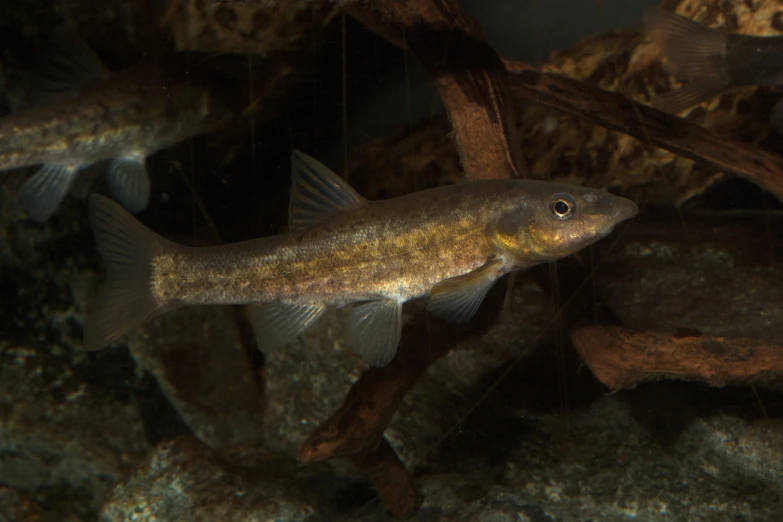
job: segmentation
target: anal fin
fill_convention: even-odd
[[[150,180],[144,162],[144,156],[140,154],[131,154],[126,156],[115,158],[110,162],[106,174],[106,182],[113,197],[124,207],[133,214],[143,211],[148,204],[150,189]]]
[[[261,303],[246,305],[246,312],[253,329],[258,348],[264,353],[269,353],[291,342],[315,322],[325,311],[325,306],[318,304],[301,305],[278,302],[274,303]]]
[[[402,305],[397,300],[380,298],[376,300],[367,301],[356,306],[349,312],[347,335],[349,340],[355,351],[361,355],[369,365],[376,367],[382,367],[388,364],[394,358],[400,341],[402,326]]]
[[[47,221],[57,210],[66,196],[80,167],[76,165],[66,165],[44,164],[39,171],[28,179],[20,189],[19,196],[21,204],[31,218],[40,223]]]
[[[432,288],[427,308],[435,315],[447,321],[460,323],[469,321],[475,314],[490,288],[494,285],[498,277],[498,273],[504,264],[498,259],[490,259],[482,266],[466,274],[441,281]]]

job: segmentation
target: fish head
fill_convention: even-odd
[[[618,223],[633,217],[638,213],[638,207],[630,200],[601,190],[556,183],[536,182],[534,188],[527,187],[517,200],[516,206],[500,216],[493,230],[495,243],[523,265],[556,260],[572,254],[607,236]]]

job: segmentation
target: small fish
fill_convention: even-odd
[[[96,194],[90,196],[90,218],[99,252],[107,267],[107,281],[94,303],[85,327],[85,348],[100,349],[153,317],[183,306],[206,304],[245,304],[260,349],[267,354],[295,339],[330,306],[353,305],[348,315],[347,339],[371,366],[384,366],[394,358],[401,334],[403,302],[428,295],[428,310],[449,322],[468,322],[496,280],[508,272],[565,257],[608,235],[618,223],[637,215],[637,206],[631,201],[600,190],[541,181],[515,179],[470,181],[379,201],[367,201],[320,162],[296,150],[292,154],[292,185],[289,212],[289,232],[280,235],[214,247],[188,247],[171,242],[145,227],[112,200]]]
[[[48,59],[34,83],[32,106],[0,118],[0,171],[42,164],[40,170],[28,179],[19,192],[20,201],[30,217],[43,223],[58,209],[69,190],[85,195],[93,176],[80,171],[97,162],[110,159],[106,173],[106,181],[111,194],[126,208],[134,213],[142,211],[148,203],[150,185],[144,158],[155,152],[195,135],[215,129],[229,120],[232,112],[205,87],[161,64],[135,66],[119,73],[110,73],[82,39],[71,30],[63,27],[55,31],[51,39]]]
[[[783,37],[762,37],[733,33],[709,28],[679,14],[653,8],[645,11],[644,22],[648,38],[661,48],[666,59],[668,71],[679,79],[688,80],[688,84],[680,89],[654,97],[651,104],[655,107],[670,113],[677,113],[712,97],[737,87],[750,85],[771,86],[783,84]],[[783,131],[783,100],[774,107],[771,119],[772,124],[779,132]]]

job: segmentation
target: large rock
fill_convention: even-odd
[[[254,471],[231,465],[219,456],[216,452],[194,438],[185,436],[159,444],[148,458],[130,475],[116,486],[106,500],[101,510],[101,522],[137,521],[142,522],[186,520],[194,522],[229,521],[235,522],[294,521],[312,520],[317,511],[290,482],[293,476],[276,477],[274,460],[270,460]]]
[[[143,424],[137,405],[122,388],[104,387],[105,383],[89,383],[85,378],[89,371],[85,365],[71,365],[66,357],[55,355],[45,350],[2,342],[0,346],[0,483],[22,490],[43,494],[49,504],[64,503],[59,509],[66,511],[71,503],[81,504],[84,513],[97,508],[105,492],[147,452],[148,446]]]
[[[748,211],[731,213],[697,212],[679,214],[659,212],[655,219],[645,218],[629,224],[615,240],[599,243],[596,255],[595,285],[606,304],[626,326],[640,330],[652,330],[675,334],[685,331],[715,336],[759,338],[778,343],[783,343],[783,308],[774,304],[783,302],[783,286],[777,283],[783,276],[779,261],[783,256],[783,245],[774,232],[783,228],[783,214]]]

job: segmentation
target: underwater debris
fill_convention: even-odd
[[[574,407],[574,402],[585,401],[584,397],[572,393],[570,415],[554,409],[544,412],[511,404],[515,400],[543,401],[545,395],[557,397],[557,391],[549,381],[556,382],[558,377],[549,372],[534,382],[542,388],[512,388],[520,384],[506,381],[505,385],[519,393],[503,393],[494,400],[482,402],[478,419],[460,420],[458,428],[451,428],[459,417],[483,395],[496,367],[504,368],[534,350],[538,341],[529,331],[532,325],[543,326],[550,320],[552,308],[544,296],[540,301],[539,286],[526,280],[526,294],[515,301],[519,311],[520,302],[544,315],[515,315],[505,324],[499,312],[504,282],[492,291],[491,306],[482,306],[479,317],[464,329],[450,327],[420,311],[414,314],[414,324],[403,332],[403,343],[398,354],[399,364],[369,371],[359,377],[356,364],[346,371],[344,366],[335,367],[335,357],[320,367],[321,375],[313,375],[314,355],[320,351],[339,352],[348,357],[331,329],[338,328],[335,321],[328,325],[328,336],[321,330],[294,344],[299,345],[311,344],[306,350],[292,354],[269,354],[265,383],[288,381],[280,386],[285,389],[273,397],[264,397],[273,408],[289,409],[287,414],[302,431],[314,427],[305,421],[312,416],[313,404],[343,401],[344,391],[333,392],[328,398],[311,396],[321,394],[326,386],[325,382],[349,382],[358,377],[344,404],[311,438],[300,450],[300,457],[310,464],[301,475],[291,473],[277,483],[284,488],[270,488],[274,497],[278,492],[281,498],[294,499],[304,483],[310,491],[316,490],[330,494],[331,498],[300,502],[308,508],[304,512],[275,513],[270,505],[264,504],[251,515],[247,510],[268,493],[262,484],[247,479],[245,471],[218,461],[215,454],[193,442],[189,450],[185,442],[176,449],[186,456],[180,462],[189,461],[189,465],[153,470],[150,465],[174,461],[159,458],[146,460],[126,480],[120,479],[107,506],[120,507],[107,520],[124,520],[131,515],[146,520],[172,515],[164,510],[168,504],[187,509],[177,512],[181,519],[218,519],[209,506],[227,510],[219,514],[227,518],[260,515],[302,520],[314,511],[328,519],[386,520],[381,508],[365,509],[358,504],[371,500],[371,492],[358,480],[342,495],[325,485],[338,475],[326,473],[326,481],[316,482],[307,474],[320,468],[314,461],[343,457],[367,475],[382,498],[396,516],[406,516],[415,511],[419,500],[417,488],[424,498],[415,520],[432,521],[448,518],[481,521],[524,518],[543,520],[556,516],[567,520],[600,519],[604,517],[626,517],[630,514],[644,520],[673,516],[697,518],[744,516],[768,519],[778,513],[773,504],[780,500],[755,483],[761,472],[757,469],[748,469],[744,474],[754,483],[742,489],[710,475],[721,461],[708,452],[694,465],[683,464],[681,454],[671,455],[650,440],[649,431],[636,417],[642,418],[650,408],[635,411],[626,404],[630,395],[595,398],[606,391],[588,372],[581,372],[581,377],[595,385],[587,401],[596,401],[587,408]],[[147,368],[155,374],[163,390],[198,438],[221,451],[240,440],[252,442],[253,422],[243,423],[237,418],[247,412],[256,413],[251,403],[262,401],[259,392],[246,382],[241,386],[226,384],[236,395],[212,393],[227,379],[246,380],[249,368],[235,331],[227,314],[214,314],[213,310],[206,309],[189,316],[194,324],[202,323],[213,330],[225,329],[230,345],[223,357],[237,359],[242,375],[236,373],[236,367],[205,352],[214,347],[217,352],[226,345],[220,335],[208,336],[190,322],[172,318],[128,343],[141,368]],[[551,158],[564,157],[563,164],[552,165],[555,179],[582,160],[587,163],[583,177],[577,177],[576,184],[588,179],[592,186],[616,186],[625,191],[629,184],[644,188],[644,174],[630,183],[622,171],[611,170],[612,162],[628,158],[616,150],[633,138],[623,137],[626,141],[616,140],[618,134],[590,124],[579,124],[588,120],[543,109],[537,104],[530,104],[532,113],[546,114],[538,120],[554,121],[553,129],[587,130],[607,142],[596,152],[595,141],[588,147],[568,148],[580,139],[561,141],[545,154]],[[385,178],[389,168],[419,173],[423,164],[429,172],[440,170],[438,181],[463,181],[455,154],[444,159],[432,156],[426,162],[414,157],[400,169],[393,149],[383,144],[377,148],[386,170],[375,169],[372,162],[352,158],[352,166],[369,171],[370,176]],[[687,194],[698,193],[721,177],[720,172],[709,172],[706,178],[684,182]],[[723,431],[708,426],[701,438],[715,443],[726,439]],[[503,327],[490,348],[481,330],[487,322],[494,328]],[[161,361],[146,361],[134,350],[140,346],[151,353],[160,348]],[[439,430],[448,431],[432,455],[428,449],[433,441],[426,437]],[[779,462],[779,445],[769,444],[769,453],[758,453],[771,462]],[[630,112],[634,105],[628,104],[622,115],[636,131],[639,118]],[[215,8],[253,5],[249,2],[200,2]],[[769,423],[762,426],[771,442],[780,430],[780,426]],[[193,503],[185,506],[177,488],[167,487],[174,481],[185,486],[185,498]],[[593,153],[598,154],[594,173],[601,170],[600,177],[590,178],[592,165],[587,159]],[[150,494],[157,495],[159,511],[140,510],[149,505]],[[263,461],[253,463],[252,474],[262,474],[269,472]],[[241,40],[243,27],[230,26],[225,33]],[[432,126],[448,143],[448,125],[439,124]],[[287,435],[295,431],[291,427],[264,426]],[[552,107],[568,108],[569,100],[554,99]],[[652,150],[644,136],[635,150]],[[618,301],[601,302],[600,306],[616,311]],[[191,331],[182,332],[170,330],[175,321]],[[723,263],[726,252],[715,250],[715,262]],[[742,448],[749,463],[755,456],[754,449]],[[586,315],[592,318],[593,306],[599,307],[593,295]],[[729,441],[721,447],[724,452],[736,454]],[[276,366],[275,357],[286,358],[288,366]],[[204,406],[194,415],[188,415],[187,407]],[[657,171],[655,183],[661,184],[666,174]],[[768,481],[774,485],[779,472],[773,470]],[[679,407],[688,398],[673,394]],[[532,367],[536,363],[526,359],[519,367]],[[243,406],[231,411],[235,396]],[[405,468],[417,470],[415,482]],[[197,344],[186,341],[190,335],[199,337]],[[495,165],[489,170],[508,169],[508,165]],[[155,474],[149,472],[161,472],[152,480],[138,480]],[[78,229],[79,223],[71,219],[67,225]],[[71,248],[66,240],[56,245],[62,248]],[[560,81],[554,75],[545,75],[545,80]],[[527,154],[530,161],[538,161],[539,155]],[[656,151],[660,157],[670,158],[672,154]],[[239,56],[241,64],[249,67],[245,56]],[[738,428],[747,428],[746,422],[737,420]],[[649,161],[648,170],[656,170],[656,163]],[[565,322],[570,330],[576,325],[570,319]],[[245,485],[253,488],[254,493],[245,494]],[[550,349],[555,344],[547,340],[543,346]],[[632,164],[637,165],[646,160],[637,157]],[[656,394],[669,383],[659,383]],[[724,289],[726,294],[733,295],[736,289]],[[548,170],[541,166],[547,162],[542,160],[537,171]],[[225,135],[213,139],[226,142]],[[517,102],[528,98],[512,96]],[[193,183],[193,190],[205,188]],[[534,370],[523,375],[535,377]],[[208,393],[213,400],[202,401]],[[268,111],[280,110],[279,104]],[[181,22],[181,10],[175,18]],[[423,144],[425,156],[429,144]],[[555,303],[558,291],[552,291]],[[383,179],[374,182],[380,184],[388,182]],[[162,220],[172,215],[164,212]],[[437,379],[432,379],[435,372],[440,372]],[[593,80],[582,78],[586,85]],[[655,226],[672,226],[655,222]],[[678,444],[674,450],[685,450]],[[202,379],[210,371],[210,379]],[[140,420],[138,427],[147,427]],[[458,344],[455,339],[469,342]],[[280,167],[270,162],[270,168]],[[200,359],[197,366],[192,358]],[[214,407],[222,410],[213,414]],[[244,50],[251,46],[244,42]],[[190,5],[180,1],[179,6]],[[165,352],[166,345],[173,349]]]
[[[776,344],[758,339],[689,335],[680,336],[657,332],[642,332],[616,326],[588,326],[572,332],[572,340],[587,365],[596,377],[613,391],[635,387],[642,382],[666,379],[676,379],[706,382],[714,386],[724,386],[730,384],[762,384],[783,389],[783,344]]]
[[[325,421],[302,445],[298,454],[300,461],[307,463],[317,462],[333,458],[351,457],[371,451],[379,444],[390,421],[405,396],[431,364],[460,343],[467,342],[486,333],[500,310],[508,281],[504,279],[491,292],[485,305],[479,308],[476,316],[469,326],[454,325],[433,317],[427,317],[426,312],[418,311],[404,329],[398,354],[388,366],[370,369],[363,373],[351,387],[340,408]]]
[[[506,72],[498,55],[484,38],[480,22],[461,8],[458,2],[438,0],[381,0],[368,4],[357,2],[344,2],[344,10],[382,37],[403,48],[409,48],[421,62],[436,86],[448,113],[460,157],[461,164],[468,179],[493,179],[509,177],[526,177],[527,168],[522,160],[520,142],[515,123],[515,113],[506,82]]]
[[[618,93],[610,92],[574,79],[545,73],[534,67],[520,62],[505,60],[509,73],[509,83],[512,93],[516,96],[564,111],[601,126],[631,135],[647,146],[650,152],[654,153],[653,147],[659,147],[727,173],[731,173],[749,180],[770,192],[783,202],[783,161],[780,157],[728,136],[720,135],[710,130],[662,111],[638,103]]]

